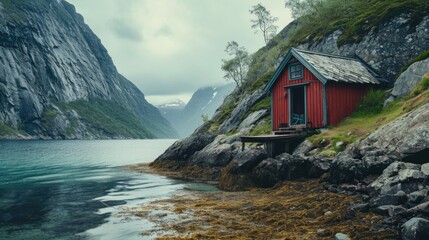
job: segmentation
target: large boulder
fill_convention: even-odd
[[[269,111],[266,109],[262,109],[251,113],[242,121],[238,127],[238,129],[239,131],[243,129],[247,128],[258,122],[260,120],[265,117],[269,114]]]
[[[240,190],[248,188],[254,185],[251,174],[252,170],[263,160],[268,156],[265,150],[260,148],[249,148],[235,155],[233,159],[226,168],[223,169],[219,180],[219,188],[226,190]]]
[[[211,134],[199,134],[197,135],[192,135],[189,137],[179,141],[177,141],[171,146],[151,164],[152,166],[169,167],[179,167],[187,164],[187,162],[191,156],[195,154],[196,152],[201,150],[214,140],[215,136]]]
[[[272,187],[282,180],[283,178],[281,175],[282,163],[283,163],[280,159],[269,158],[264,160],[254,169],[253,176],[253,180],[255,185],[259,187],[267,188]]]
[[[403,240],[425,240],[429,239],[429,221],[425,219],[421,218],[413,218],[408,221],[402,225],[402,229],[401,233],[402,237]]]
[[[201,150],[196,152],[190,157],[189,162],[192,166],[193,165],[204,168],[215,167],[224,167],[232,160],[234,156],[239,150],[238,146],[235,144],[227,144],[227,136],[223,135],[218,135],[211,143],[206,146]]]
[[[263,160],[267,158],[267,153],[264,149],[258,148],[251,148],[243,151],[237,154],[231,162],[234,166],[233,171],[233,173],[242,173],[251,172],[253,169],[255,167]]]
[[[429,71],[429,58],[421,61],[416,62],[409,66],[407,70],[400,75],[395,82],[394,87],[388,100],[386,100],[385,105],[392,101],[396,100],[395,99],[404,97],[410,93],[419,83],[422,79],[425,74]]]

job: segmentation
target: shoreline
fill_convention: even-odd
[[[387,223],[385,217],[372,213],[364,213],[357,210],[351,210],[351,206],[364,202],[357,195],[351,196],[330,192],[324,188],[318,180],[301,179],[296,181],[285,181],[272,188],[254,188],[244,191],[199,192],[186,190],[182,193],[174,195],[165,199],[155,200],[148,204],[142,205],[141,209],[134,209],[132,215],[146,217],[148,210],[170,212],[156,219],[152,219],[158,227],[157,239],[191,239],[195,238],[214,239],[232,239],[236,238],[245,239],[331,239],[338,233],[343,233],[354,239],[396,239],[400,237],[398,231]],[[155,174],[190,182],[197,182],[208,183],[202,180],[197,181],[184,177],[182,173],[159,169],[151,167],[147,164],[138,164],[127,167],[131,170],[143,173]]]

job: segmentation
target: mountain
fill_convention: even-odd
[[[15,1],[0,0],[0,137],[5,138],[16,138],[17,136],[33,138],[62,139],[127,138],[161,138],[176,137],[176,133],[167,120],[164,119],[158,109],[147,102],[142,92],[133,84],[119,73],[107,51],[99,39],[85,23],[83,17],[77,13],[74,6],[65,1],[57,0],[19,0]]]
[[[230,94],[235,89],[235,84],[231,83],[223,86],[211,87],[206,87],[198,89],[192,96],[188,103],[184,107],[179,99],[158,106],[163,115],[172,125],[177,131],[181,137],[189,136],[195,129],[203,123],[203,118],[210,119],[218,108],[223,102],[226,96]]]
[[[182,100],[178,99],[175,99],[159,105],[157,106],[164,118],[166,118],[172,125],[174,128],[174,124],[180,117],[182,112],[186,105]]]

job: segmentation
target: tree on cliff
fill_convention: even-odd
[[[222,64],[221,68],[225,73],[224,77],[228,80],[233,80],[236,84],[239,89],[244,82],[251,60],[251,58],[245,48],[241,46],[235,41],[232,41],[227,44],[225,51],[233,58],[228,60],[222,59],[223,64]]]
[[[262,32],[264,39],[265,43],[267,43],[276,35],[278,27],[273,24],[279,19],[276,17],[271,16],[270,12],[263,6],[261,4],[257,4],[250,9],[250,13],[256,16],[256,19],[252,19],[251,21],[253,25],[251,27],[254,29],[256,29],[255,33]]]

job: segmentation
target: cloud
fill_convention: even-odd
[[[69,0],[85,18],[86,22],[100,38],[107,49],[117,67],[118,71],[138,86],[147,96],[154,95],[158,97],[165,95],[167,99],[171,95],[190,95],[200,87],[223,84],[227,83],[220,68],[222,58],[229,58],[224,51],[227,42],[234,40],[252,52],[256,51],[264,45],[263,38],[261,34],[254,34],[250,21],[253,17],[249,12],[250,7],[260,3],[270,10],[273,15],[279,18],[278,24],[281,30],[291,20],[290,13],[284,6],[284,0],[126,0]]]
[[[140,30],[137,25],[132,25],[131,23],[121,19],[115,19],[111,21],[111,27],[116,36],[120,38],[135,41],[143,41],[142,32],[141,34]]]
[[[168,26],[164,26],[160,28],[155,34],[156,37],[169,37],[173,35],[173,33],[170,27]]]

